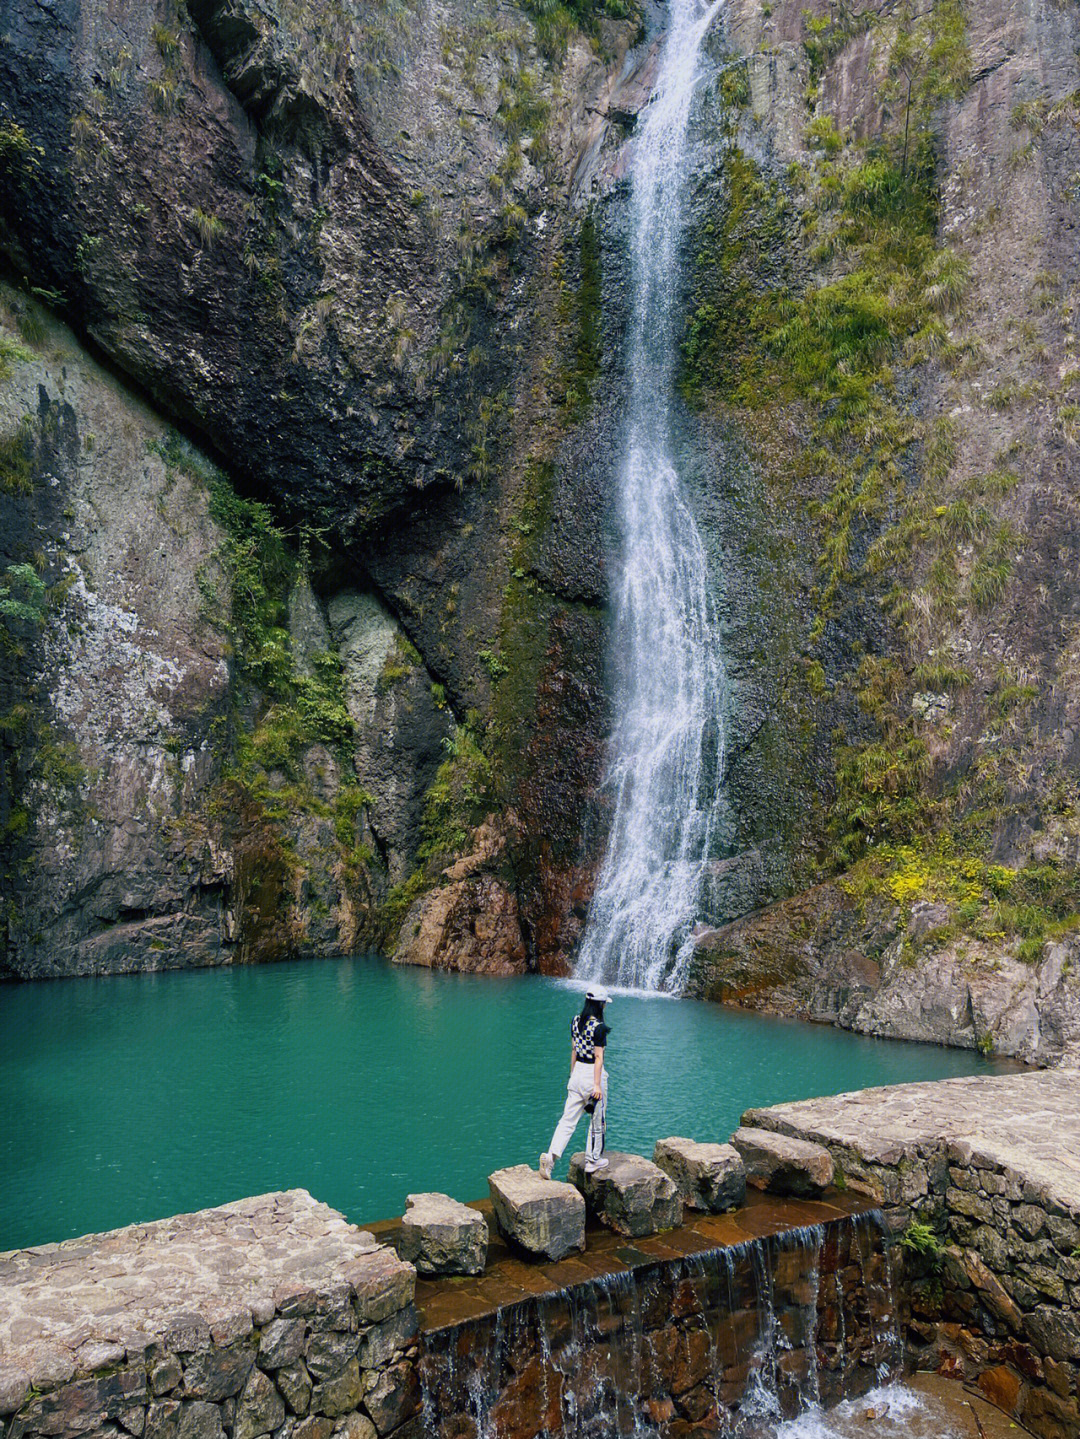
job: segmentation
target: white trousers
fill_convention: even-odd
[[[575,1064],[567,1085],[567,1096],[563,1113],[554,1132],[548,1151],[559,1159],[573,1135],[584,1110],[585,1104],[591,1097],[594,1081],[594,1063],[578,1060]],[[601,1096],[590,1118],[586,1144],[586,1158],[593,1161],[602,1155],[605,1143],[605,1115],[608,1087],[606,1069],[601,1078]]]

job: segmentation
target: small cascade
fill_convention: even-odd
[[[900,1355],[896,1319],[891,1300],[886,1231],[880,1217],[862,1216],[799,1229],[678,1259],[653,1261],[498,1309],[493,1314],[425,1334],[421,1362],[426,1431],[438,1439],[650,1439],[679,1422],[731,1439],[772,1439],[786,1422],[898,1376]]]

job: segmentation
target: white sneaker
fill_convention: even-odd
[[[585,1174],[592,1174],[605,1169],[609,1166],[609,1160],[605,1157],[601,1157],[593,1161],[587,1161],[584,1167]]]
[[[552,1176],[552,1172],[554,1163],[554,1155],[549,1152],[545,1152],[540,1156],[539,1163],[539,1173],[544,1180],[550,1180]]]

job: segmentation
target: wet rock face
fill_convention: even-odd
[[[219,846],[189,822],[206,787],[224,688],[221,637],[195,641],[199,573],[217,541],[164,535],[167,576],[146,562],[135,657],[103,622],[102,583],[86,581],[87,648],[54,659],[84,697],[94,668],[106,675],[98,699],[130,757],[101,775],[99,809],[110,840],[79,856],[76,886],[20,938],[50,972],[322,953],[387,938],[410,963],[566,972],[581,933],[608,816],[601,785],[608,715],[605,616],[615,525],[628,293],[627,143],[656,71],[658,10],[636,51],[632,24],[604,22],[598,47],[572,36],[564,58],[547,59],[524,12],[458,0],[414,12],[352,3],[328,11],[250,0],[196,0],[182,18],[165,1],[130,15],[89,0],[12,7],[0,56],[5,115],[26,132],[0,168],[0,251],[12,275],[57,298],[69,320],[224,463],[236,490],[265,501],[315,560],[287,624],[301,675],[322,650],[341,656],[354,753],[309,752],[302,763],[324,813],[293,814],[284,850],[242,805],[241,830]],[[844,577],[823,630],[816,627],[830,494],[820,446],[799,403],[759,422],[728,395],[684,395],[674,437],[709,552],[728,675],[726,787],[704,905],[695,991],[726,999],[762,992],[781,955],[770,917],[756,940],[727,926],[846,863],[829,849],[838,734],[857,748],[875,729],[857,695],[862,663],[894,663],[937,793],[1001,756],[988,848],[996,860],[1076,863],[1080,848],[1073,781],[1080,739],[1073,645],[1076,539],[1069,474],[1074,437],[1075,133],[1055,104],[1076,91],[1076,17],[1068,7],[992,2],[968,14],[972,85],[940,110],[940,234],[970,266],[971,284],[947,335],[958,361],[907,366],[898,386],[911,419],[956,422],[955,453],[939,499],[950,504],[970,477],[1015,474],[1011,490],[978,499],[1010,575],[997,601],[901,631],[881,606],[888,592],[914,593],[940,556],[913,549],[883,573]],[[772,198],[724,262],[735,293],[791,292],[822,280],[803,232],[798,174],[818,163],[807,142],[808,36],[800,0],[730,0],[710,35],[692,116],[688,224],[675,303],[695,321],[701,258],[739,199],[729,163],[740,155]],[[847,919],[819,927],[802,900],[772,1002],[783,1008],[810,973],[815,1014],[897,1034],[917,1007],[919,1036],[982,1043],[988,1029],[1015,1053],[1057,1053],[1080,1028],[1064,968],[1023,981],[1015,1014],[989,971],[950,952],[913,1007],[890,936],[851,944]],[[860,141],[883,126],[873,37],[855,33],[833,52],[816,81],[818,111]],[[448,841],[425,833],[426,803],[446,750],[474,714],[491,780]],[[34,523],[62,550],[66,498],[42,464],[33,520],[11,526],[13,563],[38,549]],[[123,575],[125,534],[115,502],[105,499],[94,554]],[[47,403],[57,418],[48,453],[70,453],[72,429],[55,374]],[[162,593],[163,623],[152,654],[186,676],[160,675],[146,658],[150,591]],[[852,566],[861,566],[883,520],[871,504],[852,529]],[[52,889],[48,845],[14,835],[42,893]],[[373,797],[364,814],[334,809],[348,781]],[[966,585],[976,564],[964,539],[947,556]],[[153,717],[167,689],[174,725],[165,751]],[[585,284],[587,208],[599,281]],[[288,778],[270,769],[267,784],[289,809]],[[476,830],[493,814],[499,844],[481,844]],[[1020,136],[1013,119],[1032,102],[1034,127]],[[143,532],[157,542],[162,516],[144,515]],[[933,676],[969,674],[954,690]]]
[[[1031,963],[1003,953],[992,943],[954,937],[944,905],[915,904],[903,929],[899,907],[891,900],[861,906],[838,884],[821,885],[731,924],[699,932],[689,991],[698,996],[765,1012],[832,1023],[858,1032],[962,1047],[1036,1063],[1075,1063],[1080,1050],[1080,984],[1077,980],[1077,945],[1070,935],[1046,945],[1041,957]]]
[[[593,800],[604,733],[601,523],[608,469],[595,464],[599,430],[582,446],[571,441],[590,405],[571,415],[581,220],[565,199],[584,142],[601,146],[612,125],[603,117],[634,27],[604,21],[599,47],[577,36],[557,62],[537,50],[531,20],[509,5],[490,15],[465,0],[406,19],[359,5],[326,15],[274,5],[201,1],[180,19],[166,6],[121,19],[86,0],[43,20],[29,9],[13,17],[0,65],[3,89],[30,147],[0,174],[0,248],[14,273],[58,294],[77,327],[223,460],[233,487],[267,501],[286,524],[321,535],[323,568],[290,613],[291,646],[303,675],[306,652],[339,651],[358,742],[351,762],[315,757],[331,808],[342,783],[354,779],[374,800],[358,827],[347,890],[319,859],[338,817],[297,817],[302,879],[259,838],[233,864],[246,911],[268,913],[286,896],[299,907],[297,923],[249,927],[246,958],[346,948],[386,932],[371,914],[417,868],[425,799],[449,737],[473,709],[500,733],[492,808],[507,810],[513,844],[466,906],[480,915],[496,899],[510,964],[566,968],[601,833]],[[201,962],[201,941],[174,929],[160,938],[167,963]],[[539,466],[555,475],[556,505],[533,514],[529,474]],[[223,910],[217,925],[227,946],[245,943]],[[157,913],[162,905],[146,895],[126,908]],[[357,880],[359,851],[372,851],[369,872]],[[118,935],[136,967],[147,958]]]
[[[37,976],[221,963],[232,951],[227,905],[235,861],[207,813],[217,764],[208,738],[211,725],[225,713],[230,677],[225,637],[203,612],[197,576],[216,571],[217,528],[209,517],[206,493],[186,475],[170,476],[156,447],[164,430],[145,406],[126,395],[57,328],[50,332],[50,353],[19,363],[0,396],[0,430],[21,436],[29,492],[5,493],[1,563],[18,563],[39,550],[50,597],[39,624],[26,626],[20,650],[6,646],[2,663],[5,713],[30,704],[16,744],[6,750],[3,782],[8,964],[17,973]]]

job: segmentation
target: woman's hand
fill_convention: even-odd
[[[592,1091],[592,1099],[595,1101],[599,1101],[601,1097],[601,1088],[599,1084],[594,1084]]]

